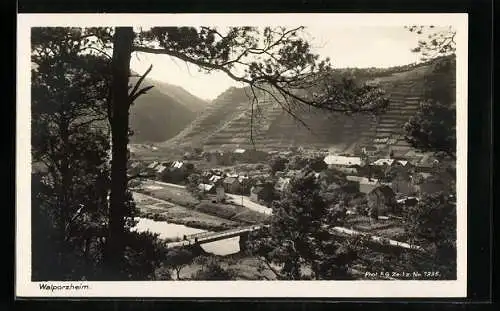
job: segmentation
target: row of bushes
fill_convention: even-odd
[[[209,202],[202,202],[194,208],[198,211],[215,216],[230,220],[247,223],[256,223],[265,221],[267,218],[267,216],[258,212],[250,210],[246,207],[235,205],[221,204],[217,204]]]

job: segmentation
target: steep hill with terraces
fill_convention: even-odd
[[[424,93],[426,79],[433,75],[431,63],[408,67],[405,71],[389,72],[385,75],[378,73],[377,77],[368,79],[385,90],[390,103],[386,112],[378,116],[358,115],[350,116],[305,108],[296,114],[310,127],[306,128],[281,109],[281,107],[268,96],[259,95],[259,109],[254,109],[253,136],[255,147],[259,149],[279,149],[294,146],[303,146],[323,148],[333,148],[338,151],[349,152],[363,145],[376,145],[380,148],[404,152],[410,149],[403,136],[403,125],[417,110]],[[252,147],[250,136],[251,105],[245,89],[231,88],[222,94],[194,121],[177,135],[162,145],[174,147],[202,146],[208,149],[247,147]],[[446,81],[449,88],[454,90],[455,81]]]

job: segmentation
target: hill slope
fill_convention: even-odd
[[[130,126],[134,133],[131,139],[131,143],[156,142],[161,142],[171,138],[177,134],[194,120],[198,115],[208,104],[203,100],[196,97],[180,87],[157,81],[145,79],[141,86],[155,85],[155,87],[146,94],[139,97],[131,108],[130,113]],[[132,78],[130,83],[135,83],[138,78]]]
[[[169,96],[178,102],[183,104],[187,108],[191,111],[197,113],[204,110],[207,106],[208,102],[202,99],[197,97],[190,93],[182,87],[155,80],[151,80],[147,82],[155,85],[155,88],[161,93]]]
[[[297,114],[311,129],[306,129],[285,112],[268,96],[259,96],[259,103],[261,114],[254,122],[253,136],[256,147],[260,149],[277,149],[292,146],[312,146],[320,148],[334,148],[345,153],[365,144],[378,145],[381,149],[389,146],[394,150],[410,150],[408,145],[403,139],[403,125],[415,112],[424,93],[425,79],[432,75],[432,64],[421,64],[398,72],[390,71],[386,74],[379,74],[369,79],[385,90],[390,102],[387,112],[377,117],[365,115],[346,116],[307,108]],[[231,88],[215,99],[210,107],[174,138],[163,144],[167,147],[191,146],[196,145],[210,149],[221,148],[251,147],[250,134],[250,104],[244,89]],[[454,89],[454,81],[449,81],[449,87]]]

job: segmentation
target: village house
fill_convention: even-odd
[[[223,180],[222,184],[226,192],[235,194],[240,192],[241,186],[240,188],[240,183],[237,177],[227,177]]]
[[[213,166],[217,165],[217,152],[205,152],[204,157],[207,162],[208,162]]]
[[[239,161],[241,161],[246,160],[246,156],[248,152],[247,151],[246,149],[238,148],[233,151],[233,156],[234,160]]]
[[[240,148],[238,148],[233,151],[233,156],[234,160],[242,162],[255,163],[260,161],[264,161],[268,158],[268,153],[263,151],[257,150],[248,150]]]
[[[369,156],[374,156],[378,151],[378,149],[374,146],[365,146],[367,147],[363,147],[362,150],[361,150],[364,155]]]
[[[409,162],[405,160],[400,160],[392,158],[381,158],[383,159],[379,159],[373,162],[372,165],[379,166],[388,166],[399,165],[405,167],[409,164]]]
[[[415,185],[421,184],[424,180],[431,176],[431,174],[429,173],[414,173],[411,177],[412,183]]]
[[[284,175],[285,177],[292,178],[298,176],[300,173],[301,175],[301,170],[288,170]]]
[[[439,161],[430,156],[431,155],[426,154],[418,160],[414,162],[415,171],[421,173],[432,173],[436,168],[439,163]]]
[[[136,175],[138,174],[144,169],[142,164],[143,163],[134,161],[135,162],[130,163],[128,170],[128,174],[131,175]]]
[[[232,154],[229,152],[220,152],[216,154],[217,160],[217,165],[231,165],[235,162],[234,161]]]
[[[402,196],[406,196],[415,194],[417,191],[417,189],[413,184],[410,179],[406,180],[406,179],[395,178],[391,183],[391,187],[395,193]]]
[[[223,186],[219,184],[215,186],[216,190],[216,201],[219,203],[224,201],[225,199],[225,191]]]
[[[387,186],[383,185],[378,187],[377,187],[368,193],[367,196],[368,208],[370,216],[374,217],[383,215],[387,215],[389,213],[393,213],[396,211],[397,203],[393,190]]]
[[[378,159],[372,163],[372,165],[377,166],[392,166],[394,164],[395,160],[390,158],[381,158],[383,159]]]
[[[403,166],[396,165],[391,167],[387,168],[386,173],[387,178],[390,179],[390,185],[393,190],[397,195],[401,196],[405,196],[412,195],[416,193],[416,189],[412,181],[411,174],[408,168]]]
[[[214,184],[217,183],[221,178],[222,180],[222,176],[217,175],[213,175],[211,176],[210,176],[208,180],[210,181],[208,182]]]
[[[358,169],[355,167],[338,167],[337,170],[346,174],[353,175],[357,175],[358,173]]]
[[[181,161],[176,161],[169,163],[162,163],[157,169],[156,173],[160,179],[165,182],[176,183],[180,183],[184,182],[188,175],[188,173],[186,169],[186,165]]]
[[[154,169],[157,165],[161,164],[157,161],[154,161],[148,165],[147,168],[150,169]]]
[[[229,165],[233,164],[233,156],[231,152],[225,152],[215,151],[213,152],[208,152],[205,154],[205,158],[212,166],[221,165]]]
[[[388,143],[389,138],[387,137],[383,137],[379,138],[375,138],[373,141],[373,143],[378,144],[384,144],[384,145]]]
[[[210,178],[213,176],[211,172],[209,171],[203,171],[201,174],[202,182],[205,183],[210,183]]]
[[[211,184],[204,184],[202,183],[198,185],[198,189],[202,192],[204,193],[208,193],[212,194],[215,193],[215,185]]]
[[[293,153],[292,151],[282,151],[277,154],[281,157],[285,157],[286,158],[294,154]]]
[[[329,155],[324,158],[324,162],[328,165],[329,168],[349,167],[358,166],[362,166],[364,161],[359,157],[344,156],[336,155]]]
[[[405,167],[409,168],[411,165],[409,161],[405,160],[397,160],[396,163],[404,167]]]
[[[149,174],[155,174],[156,172],[155,168],[159,165],[161,164],[157,161],[155,161],[146,166],[146,172]]]
[[[277,171],[275,174],[276,177],[281,178],[285,177],[286,176],[286,172],[284,171]]]
[[[173,163],[172,161],[171,167],[176,169],[180,169],[183,168],[184,164],[184,162],[180,161],[174,161]]]
[[[421,195],[427,194],[428,195],[432,194],[446,190],[447,186],[444,181],[441,180],[432,176],[427,178],[421,183],[416,187],[418,193]]]
[[[219,169],[214,169],[210,172],[212,172],[212,174],[219,176],[223,176],[224,174],[224,172]]]
[[[360,176],[346,176],[346,180],[357,183],[359,186],[359,191],[366,194],[371,192],[374,189],[380,186],[381,186],[381,184],[378,179],[374,179]]]
[[[261,201],[269,202],[273,200],[274,194],[274,188],[272,184],[270,183],[260,183],[252,187],[250,193],[250,200],[257,203]]]
[[[251,182],[250,178],[246,175],[239,175],[237,178],[239,182],[240,186],[240,193],[243,194],[248,195],[250,190],[250,182]]]
[[[160,164],[155,167],[155,172],[158,174],[162,174],[167,168],[168,167],[163,164]]]
[[[403,197],[397,200],[397,204],[400,206],[404,207],[408,207],[417,205],[419,201],[418,198],[410,196],[408,197]]]

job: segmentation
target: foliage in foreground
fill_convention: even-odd
[[[338,224],[337,214],[331,208],[321,195],[321,187],[313,174],[308,174],[292,181],[291,190],[282,200],[273,202],[273,214],[269,227],[250,237],[248,245],[251,254],[258,256],[262,259],[264,264],[275,273],[278,279],[292,280],[311,279],[349,279],[348,268],[350,263],[356,256],[356,252],[346,244],[338,240],[330,233],[329,228]]]
[[[108,197],[110,189],[108,103],[109,60],[102,56],[85,53],[85,36],[80,28],[32,28],[32,156],[34,164],[32,175],[32,279],[37,280],[92,280],[107,279],[109,272],[103,266],[108,237]],[[123,238],[125,259],[122,266],[118,267],[121,279],[150,279],[158,259],[162,257],[160,244],[154,235],[128,231],[134,224],[133,217],[136,213],[131,193],[127,190],[123,207],[125,216]]]

